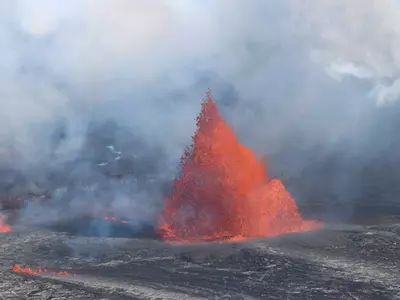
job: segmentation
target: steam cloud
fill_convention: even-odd
[[[16,0],[0,2],[0,116],[0,161],[2,194],[6,196],[37,190],[50,190],[54,208],[66,206],[80,212],[82,203],[94,205],[112,199],[113,209],[135,221],[153,222],[162,206],[162,196],[176,172],[180,156],[195,128],[195,118],[206,89],[210,87],[225,117],[234,127],[242,141],[261,155],[268,154],[272,175],[281,176],[302,208],[332,213],[336,217],[346,212],[351,216],[359,205],[378,202],[392,210],[396,195],[400,145],[397,132],[399,105],[397,101],[400,90],[398,46],[400,42],[399,3],[390,0],[254,1],[224,0],[217,1],[159,0],[89,0],[77,1]],[[55,214],[45,214],[59,219],[60,209]],[[28,205],[27,215],[36,209]]]

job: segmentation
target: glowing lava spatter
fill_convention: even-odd
[[[122,220],[117,218],[113,216],[104,216],[104,220],[112,221],[124,224],[128,224],[128,221]]]
[[[5,224],[0,224],[0,233],[4,233],[11,232],[11,227],[9,225]]]
[[[175,242],[193,242],[219,239],[238,240],[250,238],[274,236],[284,233],[309,230],[319,227],[317,222],[303,220],[293,199],[280,180],[268,178],[263,161],[257,160],[253,152],[239,143],[235,134],[220,115],[216,105],[208,92],[207,97],[203,103],[201,112],[197,119],[197,130],[193,138],[193,144],[186,149],[181,159],[181,176],[174,181],[172,194],[167,200],[161,219],[160,231],[164,240]]]
[[[11,232],[11,227],[7,224],[6,223],[3,219],[3,218],[0,214],[0,233],[4,233]]]
[[[10,270],[17,273],[22,273],[30,275],[36,275],[46,273],[56,275],[71,275],[71,273],[64,271],[53,272],[49,271],[46,269],[42,269],[41,267],[37,269],[33,269],[26,267],[22,267],[18,264],[14,264]]]

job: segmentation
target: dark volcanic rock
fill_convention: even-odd
[[[400,295],[399,237],[400,227],[397,222],[388,224],[369,226],[331,226],[315,232],[292,234],[274,238],[249,241],[242,243],[221,243],[190,245],[169,245],[153,239],[137,238],[108,238],[81,236],[49,231],[30,231],[16,228],[12,233],[0,235],[0,255],[1,297],[5,299],[90,299],[398,299]],[[74,276],[29,276],[12,274],[7,270],[15,263],[33,267],[41,266],[57,270],[69,270]]]

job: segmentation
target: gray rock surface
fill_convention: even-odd
[[[0,299],[400,299],[400,222],[393,220],[384,224],[357,226],[346,225],[338,226],[329,225],[323,229],[315,232],[291,234],[275,238],[255,240],[239,243],[188,245],[169,245],[153,239],[85,237],[46,230],[20,227],[9,233],[0,235]],[[41,266],[54,270],[68,270],[74,275],[62,276],[46,274],[32,276],[12,273],[8,269],[15,263],[34,268]]]

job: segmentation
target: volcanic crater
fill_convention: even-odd
[[[18,220],[17,215],[12,222],[4,216],[0,220],[0,299],[274,299],[400,299],[400,219],[394,218],[372,224],[324,224],[319,221],[303,219],[294,199],[279,179],[269,177],[263,161],[256,158],[252,151],[240,144],[233,131],[220,115],[213,99],[208,93],[197,121],[197,130],[193,137],[193,143],[185,151],[181,160],[181,172],[172,185],[171,193],[165,196],[165,205],[156,225],[131,226],[130,221],[111,215],[95,216],[91,214],[46,224],[29,225]],[[39,205],[47,205],[45,200]]]

